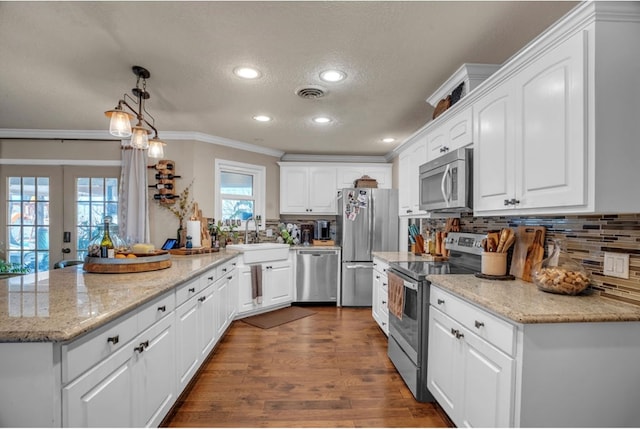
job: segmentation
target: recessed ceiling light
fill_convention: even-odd
[[[344,80],[346,77],[346,73],[343,72],[338,70],[327,70],[320,73],[320,77],[323,81],[330,82],[338,82]]]
[[[272,120],[272,118],[268,116],[264,115],[255,115],[257,116],[253,116],[253,119],[260,122],[268,122]]]
[[[331,118],[323,116],[318,116],[320,117],[315,117],[313,118],[313,122],[320,124],[324,124],[329,123],[333,120]]]
[[[384,138],[381,140],[385,143],[391,143],[395,142],[395,138],[389,137],[385,138]]]
[[[255,79],[260,77],[261,75],[260,71],[256,69],[248,67],[238,67],[234,69],[234,74],[235,74],[239,77],[246,79]]]

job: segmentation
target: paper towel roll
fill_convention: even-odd
[[[192,243],[194,248],[201,247],[201,225],[200,221],[196,221],[188,220],[187,223],[187,235],[192,237]]]

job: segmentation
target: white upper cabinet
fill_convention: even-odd
[[[459,112],[453,113],[453,116],[445,120],[442,124],[430,129],[427,135],[427,156],[428,162],[451,151],[470,144],[473,142],[472,111],[471,107],[468,107]]]
[[[518,212],[526,213],[528,209],[549,211],[562,210],[562,207],[583,205],[585,201],[584,187],[586,180],[586,141],[584,137],[584,55],[585,35],[579,32],[531,63],[519,73],[499,85],[474,104],[475,141],[474,166],[474,210],[476,214],[499,211]]]
[[[347,164],[337,166],[337,189],[350,188],[354,187],[354,182],[358,179],[366,175],[377,181],[377,187],[383,189],[392,189],[392,164],[383,164],[379,165],[371,164]]]
[[[640,150],[637,138],[640,133],[639,109],[640,85],[635,84],[640,63],[640,51],[620,49],[631,40],[640,40],[640,2],[592,2],[581,5],[514,56],[474,94],[473,106],[474,144],[474,215],[521,215],[587,213],[637,213],[640,209],[640,198],[632,198],[623,189],[640,182],[640,170],[637,166]]]
[[[344,188],[352,188],[356,180],[366,175],[376,180],[379,188],[392,189],[392,164],[359,163],[315,162],[280,162],[280,214],[337,215],[337,190]]]
[[[419,167],[427,161],[427,137],[423,131],[415,137],[405,150],[402,151],[399,156],[399,215],[409,215],[413,216],[427,213],[419,209]]]
[[[335,215],[337,210],[336,179],[336,167],[321,167],[294,165],[296,166],[287,166],[280,164],[280,213],[287,214],[324,214]]]

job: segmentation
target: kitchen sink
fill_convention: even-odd
[[[242,262],[246,264],[265,262],[288,259],[290,247],[288,244],[272,243],[257,243],[253,244],[227,244],[226,249],[237,251],[242,253]]]

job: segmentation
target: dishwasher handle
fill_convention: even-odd
[[[297,253],[301,255],[323,256],[327,256],[336,255],[339,253],[335,250],[327,250],[323,251],[315,250],[298,250]]]

